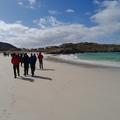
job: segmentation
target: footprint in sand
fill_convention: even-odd
[[[16,103],[14,91],[15,91],[15,87],[13,85],[9,90],[8,94],[7,92],[8,98],[8,102],[6,103],[7,105],[7,107],[4,106],[3,109],[0,110],[0,120],[13,120],[12,117],[13,117],[13,113],[12,109],[13,109],[15,103]]]
[[[7,113],[7,109],[4,109],[0,111],[0,119],[3,120],[8,120],[9,116],[8,111]]]
[[[13,120],[12,117],[13,117],[13,113],[9,111],[11,110],[9,109],[1,109],[0,112],[0,120]]]

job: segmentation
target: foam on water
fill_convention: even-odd
[[[78,57],[78,56],[74,54],[69,54],[71,55],[60,55],[56,56],[57,58],[70,62],[74,62],[75,64],[75,62],[79,64],[79,63],[82,64],[95,65],[102,66],[111,67],[115,67],[120,68],[120,62],[111,61],[105,60],[101,60],[97,61],[99,60],[94,60],[80,59],[80,57]]]

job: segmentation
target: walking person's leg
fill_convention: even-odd
[[[39,59],[39,67],[41,70],[41,64]]]
[[[40,69],[43,69],[43,61],[41,59],[40,64]]]
[[[41,62],[41,67],[43,70],[43,59]]]
[[[30,63],[31,74],[32,76],[32,65]]]
[[[35,65],[31,64],[31,73],[33,77],[34,75],[34,66]]]
[[[19,77],[20,75],[19,64],[18,66],[17,64],[17,71]]]
[[[34,72],[33,67],[31,71],[32,71],[32,76],[34,76]]]
[[[16,79],[16,65],[13,65],[14,76]]]
[[[28,76],[29,66],[30,65],[27,65],[26,68],[26,73]]]
[[[34,63],[33,67],[34,73],[35,71],[35,65]]]
[[[34,63],[34,71],[35,73],[36,66]]]
[[[24,65],[24,74],[26,77],[26,65]]]
[[[33,76],[35,72],[35,64],[33,64]]]

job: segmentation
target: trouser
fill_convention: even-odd
[[[13,65],[14,75],[15,79],[17,76],[18,73],[18,77],[20,75],[19,70],[19,65]]]
[[[39,60],[39,65],[40,69],[43,69],[43,60]]]
[[[24,64],[24,74],[25,76],[28,75],[29,65],[30,64]]]
[[[31,69],[31,73],[33,77],[34,76],[35,68],[35,64],[30,64]]]

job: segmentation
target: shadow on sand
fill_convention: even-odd
[[[45,69],[47,68],[41,69],[40,68],[36,70],[38,70],[49,71],[56,71],[53,69]]]
[[[37,78],[46,80],[50,80],[51,82],[52,79],[48,77],[38,76],[34,75],[36,76],[31,77],[33,78],[27,77],[25,77],[21,76],[16,79],[18,79],[27,81],[32,82],[36,81],[35,80],[34,78]]]
[[[47,80],[52,80],[52,78],[40,76],[35,75],[33,78],[37,78]]]
[[[21,76],[18,78],[16,79],[26,80],[24,81],[34,82],[34,79],[26,77]]]

